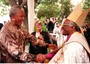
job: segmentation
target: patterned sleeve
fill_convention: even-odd
[[[18,35],[14,32],[12,32],[5,30],[6,31],[2,31],[0,35],[1,42],[7,51],[10,55],[11,56],[16,59],[19,60],[26,62],[29,62],[35,60],[35,55],[30,54],[25,52],[24,52],[23,48],[24,50],[23,46],[24,47],[23,43],[20,43],[24,41],[19,42],[16,35]]]

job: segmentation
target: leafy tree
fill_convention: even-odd
[[[37,16],[38,18],[45,17],[49,18],[55,16],[53,17],[57,17],[58,16],[60,11],[59,6],[59,5],[55,3],[53,5],[52,3],[47,5],[48,4],[43,4],[45,3],[38,5],[36,9],[37,10],[39,11],[36,11]]]
[[[90,4],[90,0],[85,0],[85,3],[83,5],[83,10],[86,11],[89,9],[90,10]],[[85,22],[87,22],[90,26],[90,11],[89,12],[85,20]]]
[[[8,12],[7,12],[9,8],[9,6],[4,5],[1,1],[0,3],[0,16],[3,16],[8,14]]]
[[[2,16],[8,14],[8,12],[7,12],[9,8],[9,4],[8,4],[7,0],[0,0],[0,10],[1,8],[0,12],[0,16]],[[7,5],[7,6],[6,7],[6,5]]]
[[[61,21],[64,17],[65,18],[71,13],[72,9],[72,5],[70,4],[70,0],[59,0],[59,2],[61,5],[61,7],[59,8],[61,8],[59,17]]]
[[[0,2],[1,2],[6,5],[10,5],[9,4],[7,0],[0,0]]]
[[[85,2],[83,6],[83,10],[88,10],[86,9],[90,8],[90,0],[85,0]]]
[[[65,17],[66,17],[70,14],[72,5],[70,4],[70,0],[39,0],[39,3],[41,3],[37,6],[36,11],[37,17],[40,18],[41,16],[44,17],[48,17],[49,18],[53,16],[56,17],[60,18],[61,20]]]

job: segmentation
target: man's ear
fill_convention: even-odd
[[[73,26],[70,27],[73,29],[75,29],[75,27]]]
[[[15,16],[12,16],[11,19],[13,21],[15,21]]]
[[[12,15],[11,18],[14,19],[15,17],[15,15]]]

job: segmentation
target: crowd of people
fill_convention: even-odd
[[[59,24],[56,20],[55,18],[51,18],[49,22],[49,19],[46,19],[45,24],[46,24],[46,28],[47,28],[49,32],[45,31],[42,30],[42,25],[43,27],[42,21],[39,20],[35,22],[35,25],[36,31],[32,32],[31,34],[25,30],[22,26],[22,22],[24,21],[25,13],[23,8],[18,5],[13,5],[15,6],[12,6],[9,12],[10,20],[9,22],[5,23],[5,25],[0,26],[0,30],[1,28],[0,33],[0,63],[63,63],[67,64],[80,63],[90,63],[90,46],[87,44],[89,43],[82,34],[80,27],[73,21],[68,19],[63,20],[61,26]],[[62,34],[68,37],[67,38],[60,46],[56,46],[58,45],[52,43],[50,35],[50,33],[55,33]],[[25,52],[25,43],[28,43],[26,42],[30,43],[29,52]],[[56,26],[55,28],[54,30],[54,26]],[[47,51],[50,50],[52,51]],[[55,31],[56,30],[58,31]]]
[[[47,18],[45,21],[45,23],[47,30],[51,33],[53,33],[54,27],[57,21],[57,19],[53,17],[49,18],[51,19]]]

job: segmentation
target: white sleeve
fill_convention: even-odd
[[[66,50],[64,50],[64,62],[65,64],[70,63],[68,64],[79,63],[89,63],[89,58],[88,58],[86,50],[84,49],[82,45],[76,42],[72,42],[74,43],[68,43],[70,44],[66,45]]]

